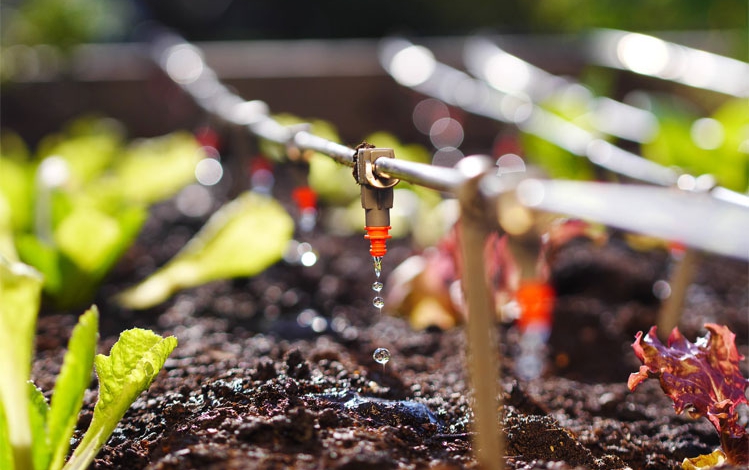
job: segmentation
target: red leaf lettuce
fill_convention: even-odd
[[[749,432],[738,423],[737,405],[748,402],[744,391],[749,385],[749,381],[742,376],[737,364],[745,358],[738,353],[735,343],[735,335],[727,327],[715,324],[705,324],[708,333],[694,343],[689,342],[675,327],[671,333],[665,346],[657,339],[655,326],[643,337],[643,332],[638,332],[632,345],[636,355],[643,363],[638,372],[630,375],[627,387],[632,391],[647,378],[659,378],[662,390],[674,401],[674,409],[678,414],[685,410],[693,418],[705,416],[714,426],[719,433],[723,451],[729,463],[740,466],[749,463]]]

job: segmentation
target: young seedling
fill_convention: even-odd
[[[242,194],[215,212],[204,226],[172,260],[139,284],[120,294],[118,300],[124,306],[135,309],[146,309],[165,301],[176,291],[216,280],[256,275],[281,259],[293,235],[294,222],[282,205],[271,197],[249,191]]]
[[[665,347],[658,339],[655,325],[644,337],[642,332],[638,332],[632,347],[643,364],[638,372],[630,375],[627,387],[633,391],[642,382],[649,378],[658,378],[662,389],[674,402],[674,409],[678,414],[686,410],[691,418],[706,416],[719,433],[722,450],[717,450],[708,456],[702,456],[695,459],[685,459],[682,465],[684,470],[718,464],[722,460],[734,465],[749,465],[749,432],[739,424],[739,416],[736,409],[739,405],[748,403],[745,393],[749,383],[741,374],[738,363],[745,358],[736,350],[735,335],[727,327],[715,324],[705,324],[708,333],[694,343],[690,342],[674,327]]]
[[[142,392],[148,388],[177,344],[176,337],[163,338],[148,330],[134,329],[124,331],[112,348],[109,356],[95,355],[98,335],[98,309],[94,306],[81,316],[73,332],[49,404],[41,391],[29,381],[33,348],[33,338],[41,288],[41,277],[31,268],[20,263],[10,263],[0,255],[0,292],[4,301],[0,304],[0,363],[7,376],[0,383],[0,468],[10,470],[75,470],[87,468],[99,450],[106,442],[128,408]],[[65,462],[86,391],[90,383],[92,366],[95,366],[100,390],[90,426],[68,462]]]
[[[171,196],[195,179],[196,165],[203,153],[190,134],[176,133],[162,137],[138,140],[126,147],[122,145],[122,136],[104,121],[89,122],[82,120],[72,124],[67,132],[45,138],[39,146],[38,159],[14,154],[22,143],[7,145],[7,138],[3,137],[0,152],[0,207],[0,211],[7,212],[5,228],[0,229],[0,248],[7,257],[17,258],[39,270],[44,276],[44,292],[57,308],[69,309],[87,305],[94,296],[99,283],[134,241],[147,217],[147,206]]]

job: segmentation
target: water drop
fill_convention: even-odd
[[[382,263],[383,257],[379,256],[380,257],[377,256],[373,257],[373,263],[376,276],[378,278],[380,277],[382,269]]]
[[[373,305],[379,309],[381,310],[384,306],[385,303],[383,298],[378,296],[375,296],[373,300]]]
[[[390,359],[390,351],[385,348],[377,348],[373,354],[373,359],[378,363],[384,366]]]
[[[378,281],[375,281],[372,285],[372,290],[376,292],[381,292],[383,288],[383,283]]]

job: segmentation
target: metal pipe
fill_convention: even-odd
[[[292,138],[293,144],[300,148],[304,149],[313,150],[325,154],[329,156],[339,163],[352,167],[355,165],[354,160],[354,156],[357,150],[320,137],[305,131],[301,131],[294,134]]]
[[[473,78],[464,72],[437,61],[428,49],[400,38],[383,41],[380,56],[381,63],[396,81],[419,92],[470,112],[502,122],[515,124],[524,132],[535,135],[578,156],[584,157],[598,166],[639,181],[662,186],[671,186],[676,183],[679,175],[676,171],[604,141],[594,134],[534,104],[527,96],[499,91],[489,86],[486,82]],[[749,208],[749,197],[717,186],[712,192],[715,198]],[[418,75],[403,73],[397,59],[405,55],[410,63],[416,62],[422,65],[423,72]],[[408,73],[413,69],[403,68]]]
[[[749,261],[749,209],[736,204],[723,202],[706,194],[642,185],[619,185],[591,182],[526,179],[518,184],[516,191],[519,201],[529,208],[594,220],[612,227],[653,236],[667,240],[674,240],[689,246],[706,250],[722,255]]]
[[[466,181],[466,177],[459,171],[453,168],[439,167],[433,165],[403,160],[382,158],[375,161],[374,166],[375,172],[382,176],[402,179],[409,182],[440,191],[455,193],[460,186]]]
[[[285,145],[293,146],[303,150],[313,150],[326,154],[338,162],[353,167],[356,150],[315,135],[300,126],[284,126],[269,116],[267,107],[264,103],[256,101],[247,101],[234,94],[219,81],[216,74],[206,63],[199,49],[172,33],[161,33],[153,43],[152,58],[172,80],[179,85],[207,112],[228,123],[244,126],[253,134],[266,140]]]
[[[649,111],[607,98],[595,96],[573,80],[551,74],[503,50],[490,39],[482,37],[475,37],[466,41],[464,52],[464,61],[468,70],[475,76],[486,82],[495,89],[507,93],[525,93],[533,102],[541,102],[553,95],[560,95],[566,92],[576,93],[584,99],[589,110],[590,123],[597,131],[634,141],[641,143],[652,141],[658,131],[658,122],[655,116]]]
[[[612,29],[600,29],[591,33],[591,39],[588,43],[587,58],[592,62],[619,69],[627,70],[640,74],[680,83],[693,87],[714,91],[736,97],[749,97],[749,64],[742,61],[662,40],[653,36]]]

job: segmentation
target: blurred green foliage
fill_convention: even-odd
[[[523,133],[521,139],[523,150],[530,161],[539,166],[552,178],[589,180],[594,176],[594,169],[592,164],[587,158],[575,155],[551,142],[531,134]],[[571,122],[577,126],[587,131],[593,131],[588,118],[590,111],[590,94],[582,87],[574,87],[578,90],[553,94],[545,99],[543,103],[539,103],[540,107]]]
[[[715,177],[718,184],[740,192],[749,191],[749,101],[742,99],[728,100],[709,117],[701,117],[697,110],[673,96],[652,96],[653,110],[659,118],[660,131],[654,141],[642,146],[643,156],[665,165],[678,167],[695,176],[708,173]]]
[[[746,29],[748,4],[745,0],[631,0],[627,1],[615,0],[533,0],[526,5],[532,12],[531,21],[535,30],[564,31],[580,31],[593,27],[600,27],[633,30],[657,31],[678,30]]]
[[[132,19],[130,4],[119,0],[26,0],[20,1],[2,0],[2,41],[4,46],[19,44],[31,45],[46,44],[52,45],[66,51],[81,43],[120,37],[131,25],[127,23]]]
[[[326,0],[315,2],[304,0],[286,0],[282,2],[259,0],[249,2],[234,0],[144,0],[137,2],[122,0],[1,0],[4,44],[51,44],[67,49],[77,43],[122,38],[143,19],[156,20],[179,31],[191,40],[224,40],[229,39],[379,37],[399,32],[416,35],[459,35],[489,28],[505,32],[532,33],[577,32],[596,26],[638,31],[746,29],[748,3],[744,0],[527,0],[496,1],[488,0],[466,0],[460,3],[450,0]],[[746,53],[747,44],[743,41],[736,53]]]
[[[35,267],[44,275],[44,291],[58,308],[71,308],[90,301],[100,281],[135,239],[147,215],[148,206],[157,201],[169,197],[194,179],[194,169],[202,154],[192,135],[181,133],[125,144],[119,125],[110,120],[83,119],[74,123],[61,133],[46,137],[39,145],[37,154],[32,156],[21,140],[11,133],[4,133],[0,142],[0,252],[9,259],[19,259]]]
[[[176,256],[160,269],[140,283],[119,295],[119,301],[128,308],[145,309],[162,303],[179,290],[200,285],[214,280],[252,276],[261,272],[281,259],[294,230],[294,222],[281,204],[271,197],[252,192],[245,192],[236,199],[226,204],[212,215],[205,225]]]

